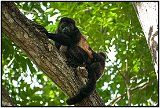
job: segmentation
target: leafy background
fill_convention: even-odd
[[[150,52],[145,38],[139,22],[131,2],[16,2],[17,7],[31,20],[40,24],[44,26],[49,32],[54,32],[61,17],[65,16],[73,18],[76,22],[76,24],[80,30],[86,37],[91,46],[94,50],[98,52],[100,51],[105,52],[107,56],[105,72],[103,76],[97,83],[96,89],[106,105],[117,106],[125,106],[129,105],[129,101],[126,92],[130,90],[131,101],[130,105],[135,106],[152,106],[157,105],[158,101],[158,85],[155,74]],[[5,35],[5,33],[2,33],[2,85],[9,93],[15,103],[19,106],[67,106],[65,101],[68,97],[64,95],[60,89],[40,70],[31,62],[24,52],[20,49],[9,39]]]

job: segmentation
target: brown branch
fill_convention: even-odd
[[[3,87],[2,85],[2,106],[16,106],[16,105],[13,101],[12,99],[9,95],[8,91],[6,91]]]
[[[84,86],[84,83],[80,80],[78,79],[83,79],[83,77],[81,76],[76,77],[75,72],[79,73],[78,72],[80,71],[74,71],[66,65],[65,60],[61,53],[53,46],[50,44],[46,36],[33,26],[33,22],[28,19],[18,10],[13,2],[1,2],[2,4],[2,32],[5,32],[10,39],[20,48],[24,51],[31,60],[55,83],[65,94],[69,96],[73,96],[79,91],[80,87]],[[81,102],[76,104],[78,106],[101,106],[105,105],[103,104],[101,99],[95,91],[93,94],[85,99]],[[51,46],[53,47],[51,49],[50,45]]]

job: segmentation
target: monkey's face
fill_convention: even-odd
[[[59,32],[67,34],[75,30],[75,21],[73,19],[65,17],[63,17],[60,22],[58,28],[58,30]]]
[[[74,30],[74,25],[72,23],[62,22],[59,27],[59,30],[63,33],[69,33]]]

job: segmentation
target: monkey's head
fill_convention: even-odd
[[[61,33],[65,33],[66,34],[71,32],[75,30],[76,29],[75,22],[73,19],[67,17],[63,17],[60,21],[60,22],[58,26],[58,32]]]

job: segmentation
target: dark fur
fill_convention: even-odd
[[[81,88],[79,93],[75,96],[67,100],[67,104],[71,105],[72,104],[76,104],[76,103],[81,101],[86,97],[90,95],[95,90],[96,84],[97,79],[101,76],[104,70],[105,64],[105,54],[103,53],[95,53],[89,46],[89,45],[82,35],[79,30],[75,25],[75,21],[70,18],[69,18],[63,17],[65,18],[62,18],[58,26],[57,32],[55,33],[48,33],[46,29],[39,25],[36,25],[40,30],[46,34],[48,38],[54,40],[55,42],[56,47],[60,50],[61,46],[67,46],[67,49],[65,53],[67,58],[67,64],[70,66],[75,67],[75,68],[84,64],[85,64],[86,68],[88,72],[88,81],[85,87]],[[84,41],[85,42],[80,44],[78,43],[82,42]],[[83,37],[83,41],[82,40],[81,40]],[[90,54],[91,51],[91,56]]]
[[[66,101],[68,105],[69,104],[70,105],[75,104],[81,101],[86,97],[92,94],[93,90],[94,91],[96,87],[96,82],[100,77],[103,73],[105,66],[105,61],[106,57],[104,53],[98,53],[98,54],[94,52],[93,53],[93,58],[95,58],[91,60],[93,61],[89,62],[91,63],[87,65],[86,68],[88,71],[88,81],[85,87],[81,88],[79,93],[75,96],[71,98],[70,98]]]

